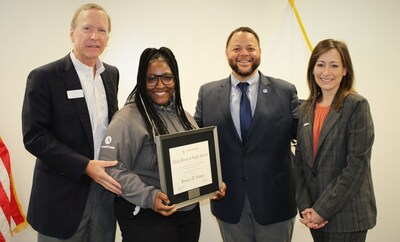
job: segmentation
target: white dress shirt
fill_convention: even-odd
[[[95,75],[92,67],[87,66],[79,61],[71,51],[70,56],[73,64],[78,74],[88,108],[89,111],[94,143],[94,159],[98,160],[99,154],[100,146],[104,136],[106,129],[108,125],[108,110],[106,93],[102,79],[100,75],[105,69],[103,63],[98,59],[96,65],[96,70]]]

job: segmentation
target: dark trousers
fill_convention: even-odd
[[[189,211],[178,211],[167,217],[165,217],[155,212],[151,209],[145,209],[141,208],[139,212],[135,215],[133,215],[136,206],[122,198],[116,198],[115,207],[117,219],[122,234],[123,242],[164,242],[168,241],[175,242],[196,242],[199,240],[201,220],[200,213],[199,204],[193,209]]]
[[[317,230],[311,229],[311,233],[314,240],[314,242],[365,242],[366,239],[367,231],[352,232],[344,233],[334,233],[324,232],[320,230]]]
[[[114,194],[107,191],[100,185],[92,181],[91,188],[82,219],[78,228],[73,236],[64,240],[38,233],[38,242],[108,242],[114,242],[115,240],[116,223],[114,211]]]

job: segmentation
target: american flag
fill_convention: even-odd
[[[16,195],[13,179],[12,175],[11,168],[10,158],[8,150],[0,137],[0,201],[1,210],[0,213],[0,242],[7,242],[11,241],[11,236],[16,232],[18,232],[23,229],[27,226],[26,218],[24,214],[21,206]]]

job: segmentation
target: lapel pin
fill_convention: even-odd
[[[265,94],[269,91],[267,89],[263,89],[262,93],[263,92]]]

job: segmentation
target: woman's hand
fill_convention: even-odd
[[[167,195],[163,193],[161,191],[157,193],[154,203],[153,208],[154,211],[164,216],[169,216],[177,211],[175,208],[175,204],[171,205],[167,205],[170,204],[170,200],[168,199]]]
[[[319,229],[325,226],[328,222],[323,218],[312,208],[307,208],[301,213],[303,218],[300,219],[300,222],[306,226],[311,229]]]

